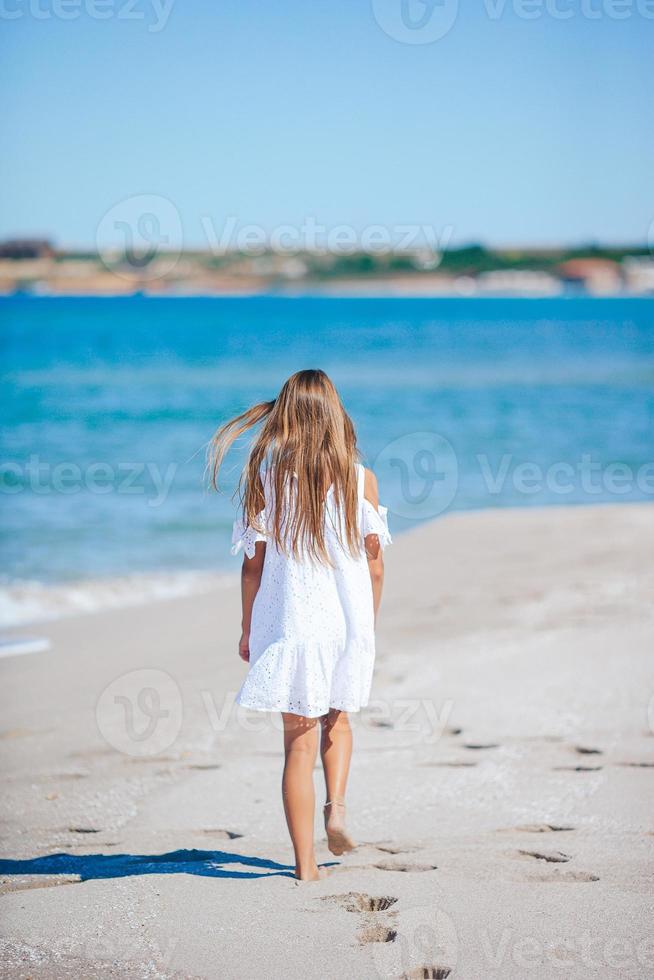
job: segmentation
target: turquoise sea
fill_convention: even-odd
[[[654,499],[654,302],[646,299],[529,299],[145,298],[44,298],[21,296],[0,299],[3,364],[2,507],[1,542],[6,596],[35,602],[45,587],[79,589],[81,580],[182,576],[235,567],[228,546],[234,506],[230,498],[243,454],[235,453],[222,497],[203,489],[204,448],[218,422],[257,401],[273,397],[283,379],[299,368],[320,366],[332,375],[355,422],[364,459],[376,469],[395,533],[452,509],[575,504]],[[5,610],[10,620],[15,610],[10,601]]]

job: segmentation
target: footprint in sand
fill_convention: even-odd
[[[103,840],[101,845],[103,849],[114,847],[122,847],[124,842],[120,841],[115,841],[115,842]],[[88,846],[82,841],[77,842],[75,841],[67,845],[72,848],[84,848]]]
[[[559,766],[553,767],[554,771],[588,772],[592,772],[601,771],[603,767],[601,766],[596,766],[579,765],[575,766]]]
[[[394,942],[397,937],[397,929],[375,920],[375,913],[391,911],[391,916],[395,915],[392,908],[399,899],[391,895],[373,896],[359,892],[351,892],[340,895],[325,896],[322,901],[336,902],[347,911],[366,915],[366,923],[358,933],[358,940],[361,945],[366,945],[372,943],[381,943]]]
[[[397,862],[392,862],[380,862],[371,866],[379,870],[411,873],[424,872],[436,870],[438,866],[431,864],[412,864]]]
[[[460,768],[472,768],[479,764],[475,761],[458,761],[429,761],[420,763],[421,766],[426,767]]]
[[[573,883],[576,882],[581,883],[596,882],[600,880],[599,876],[589,872],[568,870],[562,871],[557,869],[550,873],[531,877],[529,881],[537,881],[546,883],[567,882]]]
[[[419,966],[401,975],[400,980],[447,980],[451,973],[451,969],[446,967],[436,966]]]
[[[361,945],[365,945],[378,942],[386,943],[395,941],[397,937],[397,930],[390,927],[375,924],[365,927],[359,934],[358,938]]]
[[[227,839],[231,840],[241,838],[245,835],[241,833],[223,829],[203,828],[195,832],[202,834],[211,836],[220,839]]]
[[[418,845],[404,845],[382,844],[375,844],[374,847],[378,850],[393,855],[413,852],[419,850]]]
[[[380,896],[371,896],[360,893],[354,893],[352,897],[353,901],[352,903],[358,911],[365,912],[373,912],[386,911],[398,902],[398,898],[386,895]]]
[[[355,892],[344,893],[346,894],[326,896],[321,901],[336,902],[349,912],[362,913],[386,911],[396,904],[399,899],[396,897],[387,895],[377,896],[371,896],[365,893]]]
[[[523,856],[545,861],[549,863],[566,863],[571,860],[571,856],[559,851],[549,852],[547,853],[543,852],[519,849],[518,853]]]
[[[517,831],[531,833],[564,832],[571,832],[575,830],[575,828],[571,826],[558,825],[546,823],[539,824],[532,824],[522,825],[512,828]]]

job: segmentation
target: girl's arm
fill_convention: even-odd
[[[241,575],[242,619],[242,632],[239,644],[239,655],[245,662],[250,660],[249,641],[253,603],[260,586],[265,556],[266,542],[257,542],[255,548],[255,554],[253,558],[244,557]]]
[[[365,539],[365,546],[372,586],[374,611],[376,621],[382,595],[384,578],[383,552],[377,535],[367,535]],[[379,505],[377,480],[373,472],[365,469],[364,496],[377,510]]]

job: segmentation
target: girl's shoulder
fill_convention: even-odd
[[[360,464],[360,477],[363,483],[363,494],[364,498],[372,503],[376,507],[378,504],[378,486],[376,477],[373,471]]]

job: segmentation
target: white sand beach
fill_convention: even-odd
[[[386,590],[379,626],[374,701],[354,722],[355,752],[348,799],[350,826],[360,845],[352,854],[335,860],[320,837],[319,860],[332,866],[326,880],[299,886],[290,876],[292,855],[280,802],[281,735],[277,718],[232,709],[244,668],[236,653],[240,607],[236,566],[233,583],[212,593],[62,619],[37,629],[52,642],[50,651],[2,659],[2,890],[3,978],[314,978],[439,977],[516,980],[648,978],[654,975],[652,872],[654,845],[653,507],[631,505],[453,514],[398,538],[387,554]]]

